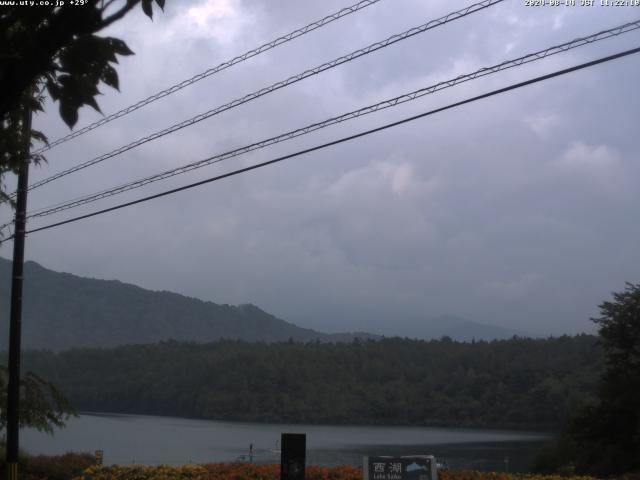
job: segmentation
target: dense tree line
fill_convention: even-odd
[[[435,342],[394,338],[345,344],[296,343],[292,342],[268,344],[224,340],[209,344],[170,342],[105,349],[74,349],[59,353],[36,351],[27,353],[24,358],[25,368],[35,371],[60,387],[77,410],[166,415],[213,419],[285,422],[433,425],[556,429],[567,417],[568,412],[589,398],[595,392],[595,382],[601,368],[602,354],[593,336],[582,336],[541,339],[514,338],[502,341],[461,343],[444,338]]]

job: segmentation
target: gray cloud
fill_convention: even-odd
[[[640,106],[635,90],[640,72],[635,56],[457,109],[399,128],[187,192],[29,237],[26,256],[51,268],[99,278],[116,278],[154,289],[167,289],[222,303],[252,302],[288,320],[323,330],[365,330],[404,333],[403,320],[449,313],[541,334],[585,331],[601,300],[638,277],[640,228],[636,213],[640,195],[633,181],[639,174],[635,112]],[[30,206],[48,205],[198,159],[420,87],[633,19],[638,8],[530,8],[512,1],[307,80],[33,192]],[[110,34],[123,37],[138,54],[121,62],[121,93],[106,90],[100,102],[106,114],[345,5],[350,2],[197,1],[168,3],[167,12],[150,23],[140,12],[116,25]],[[49,164],[33,172],[35,180],[371,42],[439,16],[466,2],[383,1],[378,5],[193,86],[151,106],[49,152]],[[209,167],[105,202],[102,206],[169,188],[385,123],[479,93],[635,45],[639,34],[634,33],[463,85],[394,109],[323,131],[214,167]],[[52,139],[66,132],[53,107],[36,121]],[[98,113],[84,111],[80,124],[100,118]]]

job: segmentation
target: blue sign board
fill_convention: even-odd
[[[384,456],[375,456],[364,457],[363,462],[363,480],[437,480],[437,467],[435,457],[431,455],[417,455],[413,456],[402,456],[398,457]]]

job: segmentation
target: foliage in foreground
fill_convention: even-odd
[[[96,463],[96,459],[93,455],[86,453],[79,453],[69,452],[62,455],[52,456],[40,455],[28,457],[24,463],[23,469],[25,480],[69,480],[81,474]]]
[[[7,201],[13,205],[13,201],[4,189],[3,181],[5,173],[16,172],[28,156],[26,147],[34,140],[46,143],[47,139],[40,131],[27,131],[25,119],[26,111],[42,111],[43,100],[42,91],[46,88],[52,101],[59,102],[60,116],[69,127],[73,127],[78,118],[78,110],[85,104],[100,112],[95,98],[99,95],[98,85],[103,83],[118,90],[119,84],[117,72],[113,66],[118,63],[117,55],[124,56],[134,54],[121,39],[95,35],[122,18],[139,3],[144,13],[151,18],[153,13],[152,0],[128,0],[124,2],[105,2],[101,0],[83,0],[81,9],[71,4],[53,7],[53,1],[43,7],[0,8],[0,31],[2,35],[0,45],[0,57],[2,61],[0,72],[0,177],[0,203]],[[37,163],[45,159],[40,155],[32,155],[30,161]],[[160,8],[164,7],[164,0],[154,0]]]
[[[79,475],[97,462],[92,454],[70,452],[60,455],[49,456],[47,455],[37,455],[31,456],[21,450],[19,457],[20,472],[22,480],[70,480]],[[0,479],[4,479],[6,472],[5,445],[0,443]]]
[[[280,480],[280,465],[274,464],[234,463],[213,463],[204,465],[194,465],[172,466],[163,465],[157,466],[132,465],[126,466],[92,466],[73,480],[176,480],[180,479],[199,480]],[[362,474],[360,468],[345,465],[334,467],[310,466],[306,468],[305,480],[361,480]]]
[[[76,414],[68,401],[56,386],[33,373],[29,372],[20,379],[20,406],[19,421],[20,427],[29,427],[52,434],[55,427],[63,428],[67,419]],[[7,367],[0,364],[0,432],[5,429],[7,421],[6,404],[7,406],[8,371]]]
[[[484,472],[472,471],[464,471],[456,472],[446,471],[439,473],[438,480],[595,480],[595,477],[585,476],[571,476],[549,475],[542,475],[519,473]]]
[[[162,466],[145,466],[141,465],[125,466],[95,466],[88,469],[73,480],[181,480],[280,480],[280,466],[273,464],[233,463],[215,463],[205,465]],[[439,480],[595,480],[594,477],[582,477],[578,476],[566,477],[555,475],[509,474],[503,473],[467,471],[456,472],[446,471],[439,474]],[[305,480],[361,480],[362,472],[360,468],[348,465],[332,467],[307,466]]]
[[[95,459],[92,455],[84,453],[69,453],[58,456],[36,456],[24,458],[22,470],[24,480],[280,480],[280,466],[276,464],[234,463],[213,463],[201,465],[189,465],[173,466],[163,465],[155,466],[141,465],[105,466],[95,465]],[[596,477],[582,476],[571,476],[468,471],[439,471],[439,480],[596,480]],[[307,466],[305,480],[362,480],[362,472],[361,468],[348,465],[331,467]],[[640,475],[617,476],[617,480],[640,480]]]
[[[170,466],[166,465],[150,466],[146,465],[100,466],[92,466],[73,480],[171,480],[175,479],[196,480],[240,480],[244,479],[259,480],[280,480],[280,465],[270,464],[240,463],[211,463],[206,465],[192,465]],[[310,480],[360,480],[363,472],[358,468],[348,465],[343,465],[336,467],[323,467],[312,465],[306,468],[305,479]]]
[[[201,465],[192,465],[170,466],[165,465],[153,466],[138,465],[122,466],[100,466],[96,465],[89,468],[73,480],[175,480],[209,480],[208,470]]]
[[[91,467],[73,480],[158,480],[162,479],[217,480],[280,480],[280,466],[275,464],[231,463],[214,463],[205,465],[162,466],[145,466],[141,465],[125,466],[112,466],[108,467],[98,466]],[[504,473],[467,471],[455,472],[446,471],[439,474],[439,480],[596,480],[592,477],[563,477],[555,475],[508,474]],[[332,467],[307,466],[305,480],[362,480],[362,472],[360,468],[348,465]]]
[[[598,382],[597,401],[578,412],[570,419],[563,434],[554,448],[548,449],[538,463],[557,470],[565,470],[598,475],[619,475],[629,472],[636,472],[636,476],[640,478],[640,284],[628,284],[624,291],[613,294],[613,301],[605,301],[600,305],[601,317],[592,319],[599,327],[599,335],[605,358],[605,368]]]

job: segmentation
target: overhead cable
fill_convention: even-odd
[[[154,133],[102,155],[36,182],[30,185],[29,190],[37,188],[60,178],[116,156],[141,145],[195,124],[216,115],[298,82],[309,77],[333,68],[401,41],[469,15],[504,1],[505,0],[484,0],[465,8],[448,14],[442,17],[394,35],[331,61],[278,82],[208,111]]]
[[[364,0],[342,9],[321,19],[304,26],[233,58],[207,70],[167,88],[121,110],[105,117],[80,129],[49,143],[35,152],[37,154],[42,153],[54,147],[86,133],[176,92],[205,78],[209,77],[246,60],[268,51],[331,23],[339,19],[356,12],[376,3],[382,0]]]
[[[498,89],[413,116],[352,135],[276,158],[193,183],[128,202],[40,227],[29,230],[25,233],[33,233],[61,226],[152,200],[237,175],[309,153],[323,149],[401,125],[473,102],[554,78],[563,75],[617,59],[640,52],[640,46],[632,49],[567,68]],[[3,243],[13,238],[9,237],[1,242]]]
[[[282,142],[337,124],[388,108],[396,106],[471,80],[546,58],[553,55],[639,29],[640,29],[640,19],[554,46],[491,66],[481,68],[471,73],[465,74],[398,96],[300,128],[192,163],[149,176],[115,187],[74,199],[55,205],[34,210],[28,214],[27,218],[43,217],[69,209],[90,203],[181,174],[213,164]]]

